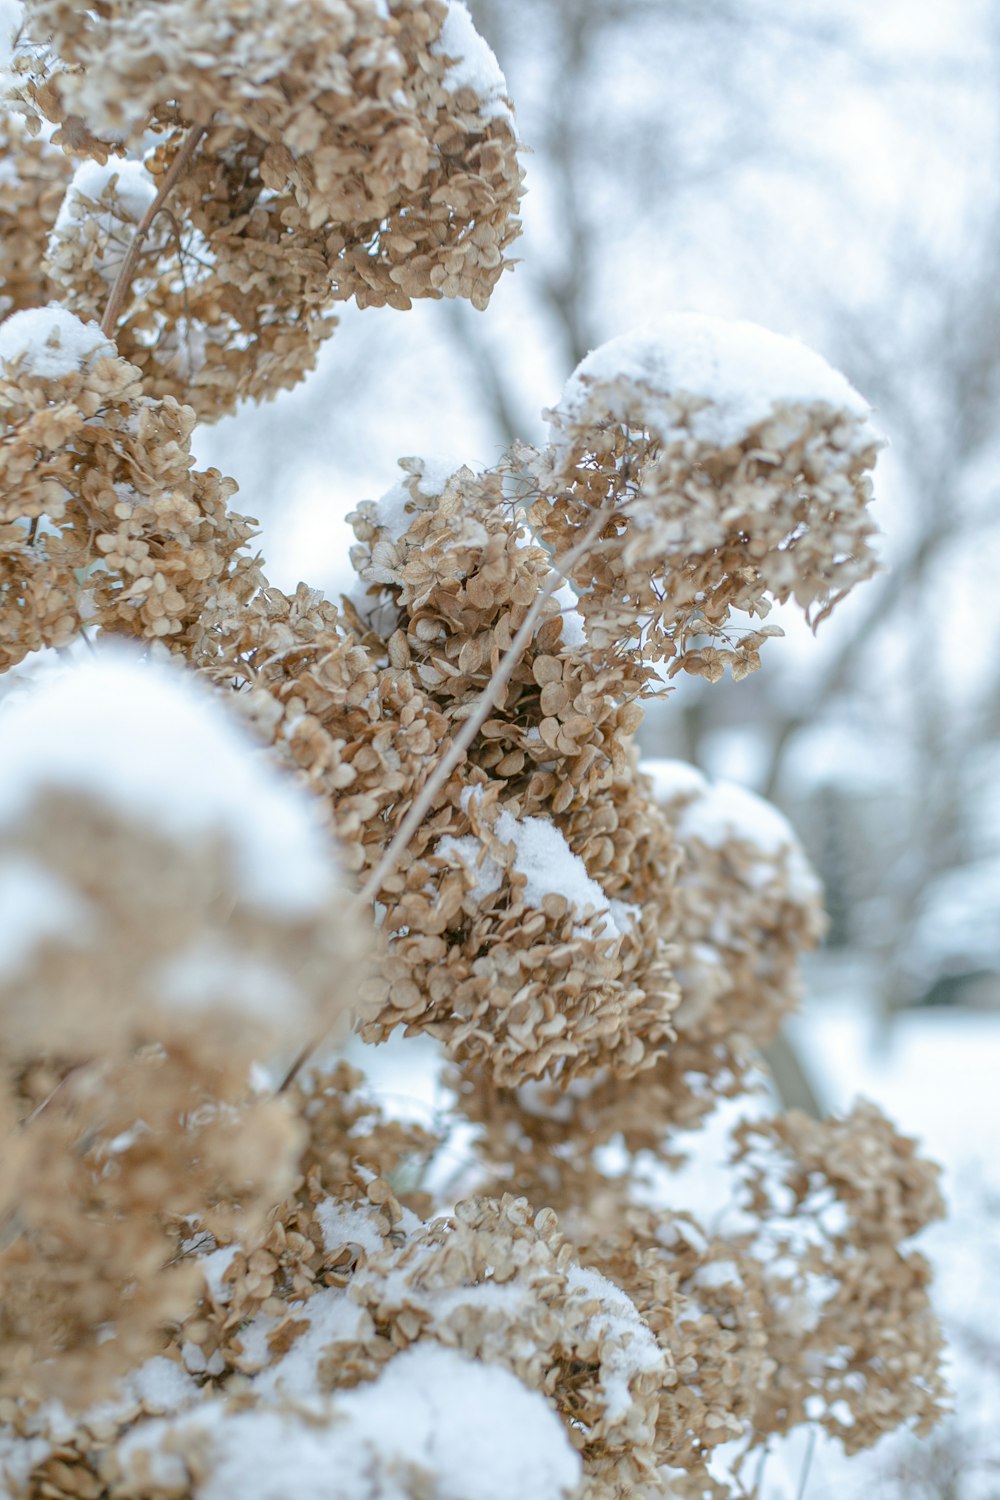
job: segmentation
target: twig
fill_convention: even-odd
[[[32,1111],[21,1123],[21,1128],[25,1129],[29,1126],[45,1111],[71,1078],[89,1065],[89,1060],[71,1066],[53,1087],[49,1093]]]
[[[796,1495],[796,1500],[804,1500],[816,1444],[817,1429],[812,1425],[809,1430],[807,1449]]]
[[[374,900],[454,769],[464,760],[466,753],[513,674],[533,634],[545,602],[565,581],[567,572],[589,549],[612,514],[612,509],[603,509],[595,513],[581,540],[554,563],[552,572],[541,588],[498,666],[483,690],[478,702],[449,749],[437,763],[421,788],[393,839],[353,903],[353,910],[358,911]],[[314,1039],[301,1050],[279,1086],[278,1093],[286,1092],[299,1071],[322,1040],[322,1036]]]
[[[112,287],[100,325],[102,333],[112,339],[122,306],[128,291],[143,244],[155,219],[172,189],[187,167],[207,127],[199,125],[193,127],[179,149],[163,178],[153,201],[137,227]]]
[[[814,1119],[822,1120],[828,1113],[820,1093],[793,1040],[786,1030],[781,1029],[771,1042],[761,1048],[761,1054],[784,1110],[801,1108]]]
[[[545,602],[565,581],[565,574],[588,549],[609,518],[610,511],[602,510],[596,514],[580,542],[556,562],[554,569],[540,590],[497,668],[484,689],[475,710],[468,718],[448,751],[436,765],[418,794],[392,841],[357,897],[357,908],[366,905],[375,898],[453,770],[464,760],[466,753],[515,670],[531,637]]]
[[[761,1450],[756,1470],[751,1496],[751,1500],[761,1500],[761,1490],[765,1468],[770,1454],[766,1442]]]

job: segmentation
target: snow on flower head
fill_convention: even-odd
[[[335,879],[326,841],[311,805],[296,788],[270,769],[220,702],[183,671],[143,661],[138,654],[117,646],[51,675],[5,709],[0,740],[0,828],[9,826],[31,801],[58,790],[83,794],[180,842],[210,830],[221,830],[234,846],[239,882],[247,899],[260,907],[292,913],[316,911],[330,895]]]
[[[447,58],[449,64],[442,81],[446,91],[453,94],[463,89],[472,91],[482,101],[480,108],[485,118],[501,118],[511,123],[513,119],[507,96],[507,84],[497,59],[487,42],[477,31],[467,7],[461,0],[447,0],[448,11],[438,39],[431,49],[433,54]]]
[[[738,1029],[762,1041],[769,1040],[784,1014],[794,1007],[799,993],[798,956],[801,949],[814,945],[823,931],[820,885],[790,825],[774,806],[744,788],[724,781],[711,783],[694,767],[682,761],[656,759],[640,763],[640,771],[650,779],[653,798],[666,812],[683,852],[676,895],[678,971],[682,999],[675,1020],[685,1034]]]
[[[880,445],[863,398],[820,357],[799,344],[751,324],[680,313],[604,344],[581,361],[550,416],[550,445],[537,465],[541,488],[551,499],[535,508],[533,520],[548,545],[565,549],[597,508],[609,511],[609,524],[598,546],[574,569],[573,581],[585,594],[589,639],[597,646],[639,636],[648,655],[714,680],[729,663],[738,677],[757,665],[760,645],[776,628],[757,625],[775,601],[793,598],[817,623],[855,583],[873,573],[870,470]]]
[[[393,1357],[377,1379],[337,1394],[329,1422],[319,1423],[277,1409],[231,1411],[220,1401],[209,1401],[175,1418],[148,1422],[131,1432],[115,1455],[128,1480],[185,1489],[190,1480],[184,1454],[197,1451],[200,1456],[192,1492],[197,1500],[274,1500],[293,1493],[303,1500],[356,1500],[359,1496],[432,1494],[439,1500],[506,1500],[514,1494],[528,1500],[562,1500],[576,1491],[582,1466],[560,1421],[546,1401],[503,1368],[470,1360],[455,1350],[427,1341]]]
[[[140,221],[156,197],[156,183],[140,161],[113,157],[105,164],[89,160],[78,165],[68,185],[49,239],[47,258],[54,280],[63,288],[67,300],[82,306],[80,294],[86,286],[91,294],[86,300],[88,307],[101,308],[119,272]],[[165,218],[152,226],[155,240],[162,242],[172,232]]]
[[[692,313],[676,313],[607,341],[578,363],[552,416],[554,442],[564,442],[567,428],[610,417],[635,423],[637,415],[663,444],[692,438],[721,450],[740,443],[785,406],[826,406],[841,414],[847,425],[843,436],[866,446],[876,439],[865,427],[871,408],[843,376],[807,346],[748,321],[730,320]]]
[[[330,971],[353,950],[336,909],[339,887],[329,843],[308,799],[270,765],[220,701],[183,671],[143,660],[130,650],[114,647],[33,681],[0,708],[0,852],[6,869],[28,870],[47,912],[45,921],[33,918],[18,946],[19,961],[4,967],[0,1007],[11,1047],[51,1025],[54,1006],[66,1044],[99,1027],[101,1017],[116,1016],[125,1033],[190,1033],[218,1016],[225,1047],[241,1053],[263,1034],[309,1034],[329,1005]],[[233,1016],[241,1019],[240,1037],[231,1037]]]
[[[73,226],[77,232],[88,216],[82,204],[83,199],[98,200],[113,183],[115,199],[123,217],[137,223],[152,203],[156,193],[156,183],[141,162],[116,157],[103,164],[88,160],[78,165],[69,184],[55,224],[55,232],[64,231]]]
[[[56,380],[85,368],[97,350],[114,355],[114,347],[95,323],[84,323],[66,308],[53,302],[47,307],[17,312],[0,323],[0,364],[16,366],[19,372],[43,380]]]

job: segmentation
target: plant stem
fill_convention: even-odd
[[[810,1425],[807,1447],[796,1496],[796,1500],[805,1500],[811,1466],[815,1450],[817,1434],[816,1426]]]
[[[608,519],[608,512],[602,511],[596,514],[580,542],[555,563],[554,569],[540,590],[497,668],[484,689],[474,711],[469,716],[447,752],[437,763],[416,797],[395,836],[358,895],[356,902],[358,909],[373,900],[389,875],[453,770],[464,760],[466,753],[515,670],[532,635],[545,602],[565,580],[565,571],[573,566],[590,546]]]
[[[143,244],[156,217],[163,206],[170,192],[187,167],[207,127],[199,124],[191,129],[164,175],[153,201],[137,227],[112,287],[100,325],[102,333],[112,339],[119,315],[127,294]]]
[[[72,1066],[54,1086],[49,1093],[32,1111],[21,1123],[21,1128],[25,1129],[33,1123],[47,1108],[71,1078],[89,1065],[89,1060]]]
[[[611,509],[603,509],[595,513],[581,540],[555,562],[549,577],[541,587],[511,643],[485,687],[476,705],[448,750],[436,764],[421,788],[391,842],[355,899],[352,910],[357,911],[373,901],[386,880],[390,876],[417,829],[455,768],[463,761],[469,748],[513,674],[533,634],[545,602],[565,581],[567,572],[590,548],[609,518]],[[302,1049],[284,1078],[277,1092],[284,1093],[323,1038],[319,1036]]]

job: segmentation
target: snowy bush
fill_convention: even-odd
[[[518,444],[488,471],[403,458],[400,484],[354,511],[356,590],[337,604],[303,584],[290,596],[271,586],[228,478],[193,468],[192,427],[303,379],[343,300],[407,309],[414,297],[463,297],[485,307],[518,229],[518,141],[501,71],[458,0],[106,0],[25,0],[8,76],[0,221],[0,662],[9,686],[0,710],[0,1124],[0,1492],[11,1496],[498,1500],[743,1494],[748,1456],[796,1425],[819,1423],[854,1451],[904,1423],[928,1429],[943,1395],[926,1265],[908,1241],[941,1210],[935,1172],[870,1104],[827,1123],[792,1113],[743,1124],[733,1138],[732,1193],[703,1225],[671,1198],[686,1133],[757,1082],[759,1053],[798,998],[798,957],[823,931],[818,887],[789,827],[766,803],[675,763],[639,764],[634,743],[644,701],[679,671],[739,677],[756,666],[772,601],[794,600],[816,620],[872,570],[869,474],[878,446],[865,401],[815,354],[753,326],[682,315],[595,350],[571,376],[540,448]],[[394,1120],[339,1052],[349,1014],[363,1043],[421,1035],[439,1046],[452,1104],[439,1132]],[[458,1200],[439,1164],[464,1141]]]

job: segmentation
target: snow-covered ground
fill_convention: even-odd
[[[994,1500],[1000,1495],[1000,1329],[997,1325],[1000,1277],[1000,1015],[954,1009],[916,1010],[903,1013],[886,1033],[869,1003],[866,971],[858,963],[820,959],[810,968],[808,1004],[789,1029],[827,1105],[839,1112],[860,1094],[877,1101],[904,1131],[920,1139],[925,1153],[941,1165],[949,1218],[926,1233],[919,1246],[934,1265],[937,1304],[950,1344],[950,1377],[955,1395],[955,1414],[927,1441],[889,1439],[872,1453],[845,1461],[831,1444],[817,1443],[805,1480],[804,1500]],[[798,1500],[809,1448],[803,1438],[772,1458],[766,1466],[760,1500]]]

